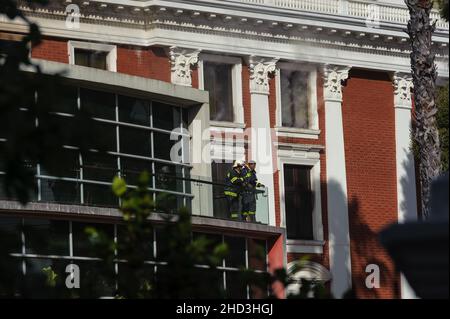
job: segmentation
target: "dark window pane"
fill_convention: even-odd
[[[22,265],[22,260],[21,258],[6,256],[2,256],[0,264],[0,280],[1,284],[0,293],[0,299],[4,298],[23,297],[23,278],[24,280]],[[0,247],[0,254],[3,253]]]
[[[52,255],[67,256],[70,254],[69,247],[69,223],[66,221],[60,221],[41,219],[25,219],[24,229],[26,241],[26,253],[31,254]]]
[[[26,272],[23,292],[22,295],[26,298],[35,298],[39,299],[46,298],[69,298],[70,294],[65,284],[65,279],[67,275],[65,271],[66,266],[71,262],[63,260],[32,258],[26,258]],[[55,287],[49,286],[47,282],[47,276],[44,268],[52,270],[57,276],[55,281],[56,285]]]
[[[115,120],[115,112],[116,98],[115,94],[100,91],[96,91],[83,88],[81,88],[80,93],[81,105],[82,109],[88,111],[94,117],[111,120]]]
[[[156,240],[156,250],[157,260],[160,261],[167,261],[167,258],[170,253],[170,248],[169,241],[171,240],[168,233],[165,228],[156,228],[155,226]]]
[[[141,287],[139,286],[145,283],[149,286],[153,286],[154,280],[154,266],[146,264],[144,267],[140,267],[136,268],[127,263],[120,263],[118,267],[118,294],[125,297],[130,296],[135,296],[137,291],[139,291]]]
[[[91,50],[74,48],[75,60],[75,65],[85,66],[105,70],[107,70],[107,58],[108,52],[102,51],[97,51]]]
[[[180,122],[181,118],[180,109],[176,107],[169,105],[157,102],[152,102],[153,118],[153,125],[154,127],[171,131],[175,128],[180,127]]]
[[[76,289],[76,293],[78,293],[81,298],[91,298],[110,297],[114,296],[115,286],[115,279],[114,264],[110,264],[100,261],[76,261],[75,263],[80,267],[80,289]]]
[[[182,162],[182,152],[180,138],[179,136],[175,136],[176,140],[172,140],[171,134],[162,133],[158,132],[154,132],[154,156],[159,159],[168,160],[175,162]],[[173,154],[171,154],[173,146]]]
[[[245,243],[245,238],[239,237],[233,237],[225,236],[225,242],[229,249],[229,255],[225,258],[226,266],[236,268],[246,267],[246,263],[245,250],[246,250]]]
[[[193,240],[196,240],[205,241],[206,244],[205,259],[204,263],[205,265],[208,257],[213,255],[215,249],[218,245],[222,244],[222,236],[217,234],[201,233],[193,233]],[[222,262],[218,265],[218,266],[222,266]]]
[[[84,183],[83,187],[84,189],[84,204],[97,206],[116,207],[118,204],[118,198],[114,194],[110,185],[104,185],[90,184]]]
[[[122,153],[136,155],[151,157],[151,135],[150,131],[141,129],[131,128],[122,126],[119,128],[120,134],[120,152]]]
[[[0,199],[7,199],[6,190],[4,185],[5,183],[4,178],[5,180],[4,175],[0,175]]]
[[[119,121],[124,122],[147,126],[151,125],[150,124],[150,104],[148,101],[119,95],[118,99],[119,109]]]
[[[58,96],[60,98],[60,102],[57,109],[58,112],[67,113],[68,113],[72,114],[76,112],[78,108],[78,88],[73,86],[62,86],[61,90],[62,90]]]
[[[286,70],[282,70],[281,75],[282,111],[282,124],[286,127],[305,128],[309,128],[309,103],[310,99],[309,94],[308,80],[309,74],[306,72]]]
[[[122,225],[117,225],[118,254],[119,258],[128,260],[130,256],[139,256],[146,260],[154,260],[153,249],[153,230],[149,223],[142,233],[140,240],[136,246],[136,242],[130,240],[134,234],[130,234],[126,226]]]
[[[126,181],[130,185],[137,185],[138,180],[140,175],[143,171],[147,171],[151,175],[153,170],[152,166],[152,162],[147,160],[142,160],[131,158],[121,157],[121,170],[122,176]],[[151,177],[151,182],[148,186],[153,186],[153,177]]]
[[[233,110],[232,85],[232,66],[227,64],[221,64],[209,62],[204,62],[204,86],[206,91],[209,91],[210,95],[210,108],[211,120],[233,122],[234,118]]]
[[[227,286],[226,284],[227,295],[229,298],[236,299],[247,299],[247,286],[244,279],[242,274],[239,272],[232,271],[228,271],[227,273],[226,271],[226,280]]]
[[[157,211],[161,213],[173,214],[177,214],[181,208],[185,206],[183,196],[173,194],[165,192],[157,192],[156,194],[155,205]]]
[[[80,183],[76,182],[63,181],[59,180],[41,179],[41,201],[46,202],[68,203],[69,204],[80,203]]]
[[[249,264],[249,268],[253,270],[255,270],[266,271],[267,269],[266,256],[267,256],[266,249],[266,243],[264,240],[260,240],[249,238],[247,240],[248,244]]]
[[[14,252],[15,253],[21,253],[22,251],[21,237],[22,219],[18,218],[10,217],[6,217],[0,216],[0,241],[1,245],[0,251],[10,253]]]
[[[98,247],[95,242],[92,242],[89,237],[85,232],[86,228],[93,228],[102,236],[112,241],[114,237],[114,225],[108,224],[96,224],[88,223],[72,222],[73,244],[73,250],[74,256],[81,257],[99,257],[98,253]]]
[[[292,239],[300,239],[313,240],[313,226],[312,222],[313,206],[313,196],[311,188],[310,173],[311,168],[309,167],[290,165],[285,165],[284,170],[286,223],[287,227],[287,238]]]
[[[183,192],[182,167],[180,166],[166,164],[160,163],[155,163],[156,177],[156,188],[163,190],[169,190],[179,192]]]
[[[83,156],[83,178],[87,180],[103,181],[108,182],[112,182],[113,178],[117,175],[117,159],[115,156],[101,153],[96,153],[92,152]]]
[[[182,119],[183,129],[188,129],[189,127],[189,111],[186,109],[182,109]]]
[[[79,154],[77,151],[69,149],[60,149],[56,154],[47,167],[48,167],[49,171],[47,171],[41,167],[41,175],[46,176],[53,176],[71,178],[79,178],[80,176]]]
[[[77,124],[72,117],[56,115],[55,114],[43,113],[39,118],[39,126],[40,130],[50,133],[47,137],[46,141],[48,144],[59,145],[64,145],[77,146],[78,142],[77,139],[77,135],[75,130],[78,129],[75,124]]]
[[[89,127],[91,131],[88,135],[92,137],[90,147],[92,149],[107,151],[117,151],[116,132],[116,126],[112,124],[95,121],[91,122]]]

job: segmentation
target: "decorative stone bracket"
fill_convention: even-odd
[[[397,108],[405,108],[412,109],[412,90],[414,86],[411,74],[406,73],[396,72],[393,77],[394,95],[394,106]]]
[[[279,59],[277,58],[269,59],[255,56],[251,56],[249,60],[250,76],[250,89],[251,93],[258,94],[262,94],[269,95],[270,91],[269,84],[269,78],[270,74],[276,72],[276,64]]]
[[[325,65],[324,68],[324,96],[325,100],[329,100],[342,101],[343,96],[342,92],[343,82],[348,79],[351,67],[347,66]]]
[[[186,49],[173,46],[169,49],[169,54],[171,62],[171,82],[174,84],[186,86],[192,86],[192,70],[191,68],[197,64],[199,60],[199,56],[200,50]]]

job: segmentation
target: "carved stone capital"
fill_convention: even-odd
[[[342,91],[343,84],[348,78],[351,67],[346,66],[328,65],[324,65],[324,96],[325,100],[329,100],[342,101],[343,96]]]
[[[394,106],[397,108],[405,108],[412,109],[412,90],[414,86],[411,74],[407,73],[396,72],[393,77],[394,95]]]
[[[276,64],[279,59],[275,58],[274,59],[251,56],[249,60],[250,76],[250,89],[251,93],[258,94],[264,94],[268,95],[270,92],[269,83],[269,79],[270,75],[276,71]]]
[[[200,50],[196,50],[180,48],[175,46],[171,46],[169,52],[171,64],[171,82],[174,84],[186,86],[192,86],[192,67],[198,63]]]

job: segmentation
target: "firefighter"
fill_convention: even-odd
[[[227,200],[228,205],[228,209],[231,219],[238,220],[241,218],[240,209],[240,196],[241,198],[243,180],[242,175],[242,169],[243,163],[240,161],[235,161],[231,170],[227,174],[225,180],[224,194]]]
[[[256,162],[252,160],[247,163],[247,164],[243,170],[242,177],[243,175],[243,184],[242,207],[242,214],[245,220],[251,222],[256,222],[256,188],[265,186],[261,183],[259,183],[256,173]]]

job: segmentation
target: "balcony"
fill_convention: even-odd
[[[397,4],[381,3],[373,1],[349,0],[224,0],[223,2],[227,2],[231,4],[247,4],[255,6],[268,7],[308,12],[353,18],[366,19],[377,19],[381,22],[406,25],[410,17],[409,12],[402,0]],[[449,23],[441,18],[438,11],[431,12],[431,18],[437,21],[437,28],[445,29],[449,29]],[[212,2],[207,0],[199,0],[202,2]]]
[[[176,214],[180,208],[187,208],[192,216],[207,217],[226,220],[235,220],[230,218],[227,201],[224,192],[225,184],[217,183],[205,178],[185,177],[161,173],[150,174],[152,180],[148,189],[153,195],[155,206],[155,213]],[[36,175],[36,188],[31,200],[32,203],[37,203],[71,205],[102,208],[117,208],[120,204],[120,200],[112,194],[111,183],[97,180],[82,178],[84,172],[91,170],[90,176],[114,175],[120,173],[107,168],[83,166],[73,171],[73,177],[60,177],[41,175]],[[268,189],[260,189],[255,191],[257,206],[255,223],[268,225],[269,221],[268,210]],[[121,170],[120,175],[127,179],[135,180],[140,172],[132,170]],[[0,200],[8,200],[2,189],[0,189]],[[128,185],[130,189],[137,188],[133,185]],[[0,173],[0,182],[2,182],[2,173]],[[244,221],[244,218],[239,218],[238,221]]]

